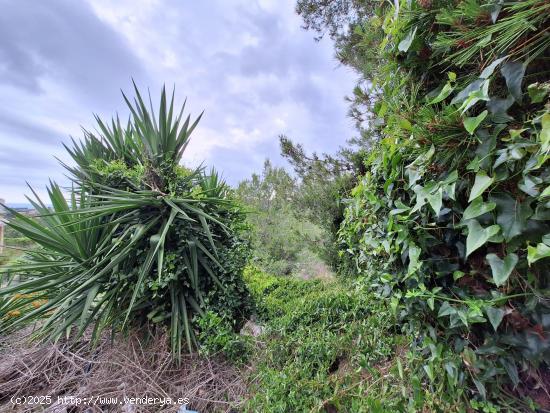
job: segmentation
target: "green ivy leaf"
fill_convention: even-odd
[[[431,297],[427,299],[427,302],[429,307],[433,312],[435,304],[434,302],[434,300],[435,302],[434,297]]]
[[[496,123],[506,123],[514,119],[507,112],[509,108],[513,105],[514,101],[513,96],[509,95],[506,99],[495,97],[491,97],[487,103],[487,107],[489,111],[492,115],[492,121]]]
[[[454,314],[456,313],[456,309],[450,305],[446,300],[445,302],[443,302],[439,309],[438,314],[438,318],[448,315]]]
[[[413,186],[421,177],[423,173],[423,169],[422,171],[418,166],[414,165],[411,165],[406,168],[406,174],[408,178],[409,184],[409,188]]]
[[[489,320],[495,331],[496,332],[498,327],[500,324],[505,314],[505,311],[499,308],[489,307],[485,309]]]
[[[509,277],[516,265],[518,261],[518,257],[515,253],[511,253],[502,260],[495,254],[488,254],[486,258],[490,265],[492,270],[493,280],[497,286],[501,286],[507,281]]]
[[[526,65],[520,62],[508,62],[501,67],[501,72],[506,81],[507,86],[509,91],[516,101],[521,104],[522,100],[521,84],[525,73]]]
[[[478,197],[467,207],[463,214],[462,220],[468,220],[479,216],[491,211],[495,209],[496,205],[494,202],[483,202],[482,198]]]
[[[408,257],[409,255],[408,275],[412,274],[419,269],[422,263],[419,258],[421,253],[421,249],[417,246],[413,244],[409,245]]]
[[[475,91],[471,92],[466,99],[462,104],[459,109],[462,115],[470,108],[480,101],[490,101],[490,98],[488,94],[488,90],[490,83],[490,79],[486,79],[488,80],[483,81],[480,89]]]
[[[510,241],[514,237],[521,234],[527,227],[527,219],[532,216],[533,212],[528,202],[521,202],[518,200],[513,198],[508,194],[504,194],[492,194],[489,200],[496,203],[497,219],[497,224],[499,224],[502,229],[503,235],[506,241]]]
[[[468,202],[472,201],[481,195],[494,181],[494,177],[489,177],[485,171],[481,170],[476,174],[474,184],[470,193]]]
[[[505,56],[494,61],[488,66],[483,70],[480,76],[481,79],[486,79],[490,77],[493,73],[496,67],[502,62],[509,57]]]
[[[466,117],[463,122],[465,129],[472,135],[478,127],[482,121],[486,118],[488,112],[489,111],[485,110],[477,116],[475,117]]]
[[[542,179],[538,177],[529,175],[524,175],[523,180],[518,184],[518,188],[527,194],[531,196],[536,197],[540,192],[536,185],[542,184]]]
[[[469,326],[467,315],[464,311],[460,310],[457,310],[457,314],[461,322],[467,327]]]
[[[482,246],[492,237],[497,234],[500,230],[499,225],[494,225],[484,228],[475,220],[470,220],[468,223],[468,234],[466,242],[466,258],[473,252]]]
[[[498,0],[494,2],[492,3],[494,4],[490,4],[488,9],[489,9],[491,15],[491,19],[493,24],[496,23],[502,7],[503,0]]]
[[[545,83],[541,84],[537,83],[533,83],[528,86],[528,93],[532,104],[544,102],[543,101],[546,96],[550,91],[550,83]]]
[[[454,88],[449,82],[444,85],[444,86],[436,97],[429,102],[429,104],[435,104],[440,102],[444,100],[451,94],[454,89]]]
[[[426,195],[426,200],[427,198],[428,202],[434,211],[435,215],[438,216],[442,206],[443,189],[442,188],[438,188],[438,190],[433,193],[430,193]]]
[[[541,259],[550,257],[550,246],[549,246],[544,243],[538,243],[536,247],[530,246],[528,246],[528,257],[527,255],[528,263],[529,265]]]
[[[484,79],[476,79],[475,81],[470,84],[461,91],[452,99],[451,104],[458,104],[464,102],[468,97],[471,93],[479,91],[482,87],[484,83]]]
[[[398,46],[398,50],[402,52],[407,52],[409,49],[413,41],[417,31],[417,27],[415,27],[410,30],[405,38],[400,42]]]

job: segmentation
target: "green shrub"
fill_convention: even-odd
[[[226,319],[235,331],[239,330],[251,309],[249,294],[242,278],[242,270],[248,259],[249,246],[243,239],[244,215],[227,186],[213,170],[206,172],[203,167],[192,170],[181,167],[179,163],[200,116],[194,122],[174,112],[173,99],[169,103],[163,89],[157,117],[146,107],[136,87],[136,98],[133,105],[125,98],[133,117],[125,128],[117,118],[109,125],[97,118],[99,135],[86,131],[84,140],[67,149],[77,166],[65,166],[72,175],[75,186],[68,199],[58,185],[52,183],[48,189],[50,209],[39,198],[30,201],[41,216],[36,219],[11,211],[15,217],[8,225],[38,244],[39,248],[28,253],[24,262],[2,270],[24,276],[27,281],[1,288],[0,296],[7,298],[0,308],[2,314],[19,310],[29,304],[13,297],[38,294],[48,302],[20,317],[3,318],[0,326],[3,332],[20,327],[27,322],[41,320],[37,336],[55,339],[72,332],[79,336],[91,325],[95,340],[104,329],[118,331],[147,325],[169,330],[173,354],[179,358],[184,343],[190,352],[198,345],[193,317],[211,311]]]
[[[245,363],[248,359],[252,350],[252,345],[248,336],[244,336],[234,331],[230,321],[211,311],[207,311],[204,315],[200,316],[197,321],[197,325],[200,331],[199,335],[200,349],[200,353],[210,356],[221,354],[231,361],[240,364]]]
[[[291,412],[328,411],[332,408],[342,411],[397,411],[408,403],[401,393],[412,391],[406,382],[408,370],[401,367],[402,373],[400,377],[398,365],[406,365],[404,354],[408,345],[408,339],[392,333],[394,318],[384,302],[378,300],[355,285],[342,285],[336,282],[308,281],[271,276],[249,267],[245,272],[245,279],[257,303],[260,319],[266,326],[267,331],[260,339],[265,342],[265,348],[258,351],[256,369],[253,373],[252,394],[247,406],[247,411]]]
[[[550,13],[550,3],[536,0],[498,2],[475,0],[401,2],[398,10],[388,3],[376,11],[376,15],[356,28],[357,48],[364,48],[377,64],[377,71],[366,74],[375,103],[371,108],[379,141],[366,160],[367,172],[353,191],[339,235],[349,275],[361,274],[369,286],[392,303],[403,330],[417,336],[417,353],[422,355],[423,365],[417,377],[435,393],[448,394],[447,401],[462,400],[465,406],[489,406],[492,402],[505,409],[526,409],[538,395],[533,377],[547,369],[550,356],[550,302],[548,298],[550,269],[550,163],[550,106],[548,95],[550,38],[546,35]],[[508,394],[524,394],[524,401],[508,400]]]

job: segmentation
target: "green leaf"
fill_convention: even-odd
[[[541,117],[541,121],[542,129],[540,133],[540,140],[542,145],[541,149],[543,152],[547,152],[550,148],[550,113],[546,113]]]
[[[405,38],[400,42],[398,46],[398,50],[402,52],[407,52],[409,49],[415,37],[417,31],[417,27],[415,27],[410,30]]]
[[[464,311],[460,310],[457,310],[457,313],[458,317],[463,324],[467,327],[469,326],[467,315]]]
[[[427,299],[427,303],[430,309],[433,311],[435,306],[435,301],[434,297],[430,297]]]
[[[514,119],[507,113],[509,108],[513,105],[514,101],[513,96],[509,95],[506,99],[495,97],[491,97],[487,103],[487,107],[489,111],[492,115],[491,120],[496,123],[506,123]]]
[[[409,188],[413,186],[421,177],[423,174],[424,170],[419,167],[415,165],[411,165],[406,168],[405,172],[408,178],[409,185]]]
[[[438,318],[448,315],[454,314],[456,313],[456,309],[450,305],[447,301],[444,301],[440,307],[438,313]]]
[[[513,253],[508,254],[502,261],[497,255],[492,253],[487,255],[486,258],[490,265],[492,272],[493,280],[497,286],[503,285],[508,279],[510,275],[515,267],[518,261],[518,256]]]
[[[434,211],[435,215],[438,216],[442,206],[443,189],[440,186],[434,193],[430,193],[426,195],[426,200],[427,198],[428,202]]]
[[[488,66],[483,70],[480,76],[481,79],[486,79],[490,77],[493,73],[496,67],[503,61],[509,57],[505,56],[494,61]]]
[[[463,214],[462,220],[468,220],[479,216],[491,211],[495,209],[496,205],[494,202],[483,202],[482,198],[478,197],[467,207]]]
[[[477,116],[475,117],[466,117],[463,122],[465,129],[472,135],[478,127],[482,121],[486,118],[488,112],[489,111],[485,110]]]
[[[497,221],[502,230],[502,233],[506,241],[510,241],[511,239],[525,231],[527,227],[527,219],[532,216],[533,212],[528,202],[523,202],[523,203],[507,194],[501,194],[495,194],[490,196],[490,201],[496,203]]]
[[[477,379],[473,379],[473,381],[479,393],[483,400],[485,400],[487,397],[486,389],[484,384],[480,381]]]
[[[467,97],[462,103],[459,109],[462,115],[469,109],[473,106],[480,101],[490,101],[490,98],[488,94],[488,90],[490,83],[490,78],[481,82],[480,89],[470,92]]]
[[[532,103],[534,104],[543,102],[543,101],[546,96],[550,91],[550,83],[544,83],[542,84],[536,83],[528,85],[528,93]]]
[[[411,244],[409,247],[408,253],[409,259],[408,271],[408,275],[412,274],[419,269],[422,264],[422,263],[419,258],[421,253],[421,249],[417,246],[415,244]]]
[[[550,257],[550,246],[549,246],[544,243],[538,243],[536,247],[530,246],[528,246],[528,257],[527,255],[528,263],[529,265],[541,259]]]
[[[542,183],[542,179],[538,177],[525,174],[522,181],[518,183],[518,188],[527,194],[535,198],[540,192],[537,186]]]
[[[451,94],[454,89],[454,88],[449,82],[444,85],[444,86],[436,97],[429,102],[429,104],[435,104],[440,102],[444,100]]]
[[[431,364],[426,364],[428,365],[424,365],[423,368],[427,375],[431,382],[432,381],[434,380],[434,372]]]
[[[453,272],[453,280],[455,280],[455,281],[463,277],[465,274],[464,272],[457,270]]]
[[[404,129],[409,131],[412,130],[412,125],[408,119],[400,117],[402,118],[399,118],[399,126]]]
[[[526,65],[520,62],[508,62],[501,67],[501,72],[506,81],[507,86],[510,93],[518,103],[522,103],[522,97],[521,86],[523,78],[525,73]]]
[[[489,177],[485,171],[481,170],[476,174],[474,184],[471,190],[468,202],[472,201],[483,194],[483,193],[494,181],[494,177]]]
[[[490,12],[492,24],[496,23],[502,7],[503,0],[497,0],[490,4],[488,9]]]
[[[452,99],[451,104],[457,104],[462,103],[467,99],[470,94],[479,91],[482,87],[484,83],[484,79],[476,79],[475,81],[470,84],[461,91]]]
[[[490,322],[493,327],[496,333],[497,329],[501,322],[505,314],[505,311],[499,308],[489,307],[487,307],[486,310],[487,315]]]
[[[507,372],[507,373],[515,387],[519,384],[520,380],[518,372],[517,367],[514,360],[505,359],[501,358],[501,363],[504,367]]]
[[[497,234],[500,230],[499,225],[492,225],[484,229],[476,220],[470,220],[468,223],[468,233],[466,243],[466,258],[473,252],[482,246],[492,237]]]

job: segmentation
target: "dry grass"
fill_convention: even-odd
[[[134,397],[150,397],[178,399],[189,398],[188,408],[201,412],[231,412],[239,409],[246,395],[246,387],[240,370],[220,359],[210,359],[196,355],[184,355],[179,366],[171,361],[170,351],[165,335],[151,339],[146,343],[136,334],[129,337],[118,337],[113,343],[106,337],[92,350],[88,338],[71,343],[43,344],[29,344],[28,336],[21,335],[2,338],[0,354],[0,411],[34,412],[38,411],[62,413],[85,412],[176,412],[180,406],[174,405],[102,404],[73,407],[57,405],[58,396],[72,397],[84,399],[92,397],[115,398],[119,401]],[[15,396],[51,396],[53,403],[48,406],[14,406],[10,399]]]

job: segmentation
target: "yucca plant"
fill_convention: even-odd
[[[174,93],[169,103],[163,88],[157,119],[152,107],[148,108],[136,87],[133,105],[124,95],[132,117],[124,127],[117,117],[109,125],[96,117],[99,133],[85,132],[84,140],[66,148],[77,166],[65,166],[71,174],[75,185],[68,203],[61,189],[53,183],[49,188],[50,208],[37,198],[32,202],[39,214],[37,220],[14,212],[16,218],[8,224],[41,246],[29,253],[24,261],[3,270],[24,276],[26,281],[11,284],[0,290],[0,296],[9,297],[1,309],[2,313],[18,311],[20,315],[3,318],[1,328],[11,329],[41,318],[38,336],[56,339],[70,333],[82,334],[91,325],[94,339],[106,328],[122,330],[132,326],[161,325],[170,331],[172,349],[176,357],[180,356],[183,342],[191,352],[198,345],[192,319],[210,309],[231,320],[236,328],[248,313],[248,294],[240,275],[248,250],[237,234],[242,222],[242,212],[232,200],[229,189],[213,169],[208,173],[201,167],[191,170],[179,165],[191,133],[200,119],[182,121],[183,107],[178,115],[174,115]],[[35,294],[48,302],[29,310],[29,302]]]

